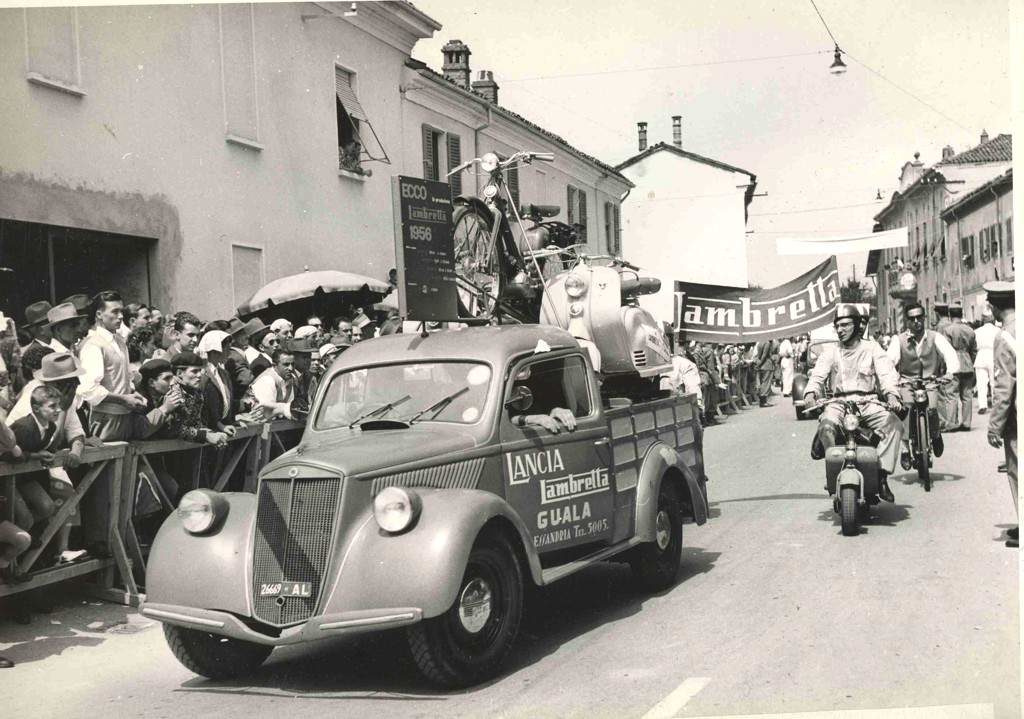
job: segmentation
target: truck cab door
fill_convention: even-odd
[[[582,354],[577,352],[552,356],[534,356],[513,367],[505,388],[504,400],[508,401],[516,387],[526,387],[533,396],[533,405],[523,411],[505,406],[499,421],[506,497],[530,530],[535,547],[540,554],[585,545],[607,543],[613,535],[614,511],[613,482],[608,430],[601,413],[597,389]],[[553,433],[543,427],[519,426],[518,416],[547,415],[557,406],[572,411],[577,423],[575,430]]]

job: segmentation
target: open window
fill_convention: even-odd
[[[577,419],[589,416],[593,412],[586,366],[582,357],[578,355],[569,355],[555,358],[533,361],[520,367],[513,380],[512,391],[518,386],[526,387],[532,394],[533,402],[528,411],[529,414],[549,414],[553,408],[559,407],[570,410]],[[509,416],[520,414],[510,407]]]
[[[356,94],[354,87],[354,74],[337,66],[335,70],[336,90],[336,106],[339,160],[339,169],[359,175],[368,176],[373,173],[363,164],[374,161],[390,164],[390,160]]]

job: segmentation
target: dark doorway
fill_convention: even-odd
[[[150,303],[149,254],[156,241],[148,238],[11,220],[0,218],[0,266],[13,269],[13,277],[0,288],[0,310],[13,317],[20,324],[24,319],[24,308],[35,301],[46,300],[52,304],[72,294],[84,293],[90,296],[101,290],[114,289],[120,292],[127,301]]]

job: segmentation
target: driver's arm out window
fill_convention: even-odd
[[[563,357],[532,362],[519,370],[514,385],[526,386],[532,393],[534,400],[527,414],[548,414],[553,409],[558,407],[570,410],[577,418],[588,416],[591,412],[591,406],[586,369],[583,359],[578,356]],[[510,417],[518,412],[510,411]]]

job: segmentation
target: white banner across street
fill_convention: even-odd
[[[888,231],[819,238],[795,238],[785,237],[777,239],[777,254],[782,255],[836,255],[846,253],[856,253],[879,249],[905,247],[908,243],[908,230],[904,227]]]

